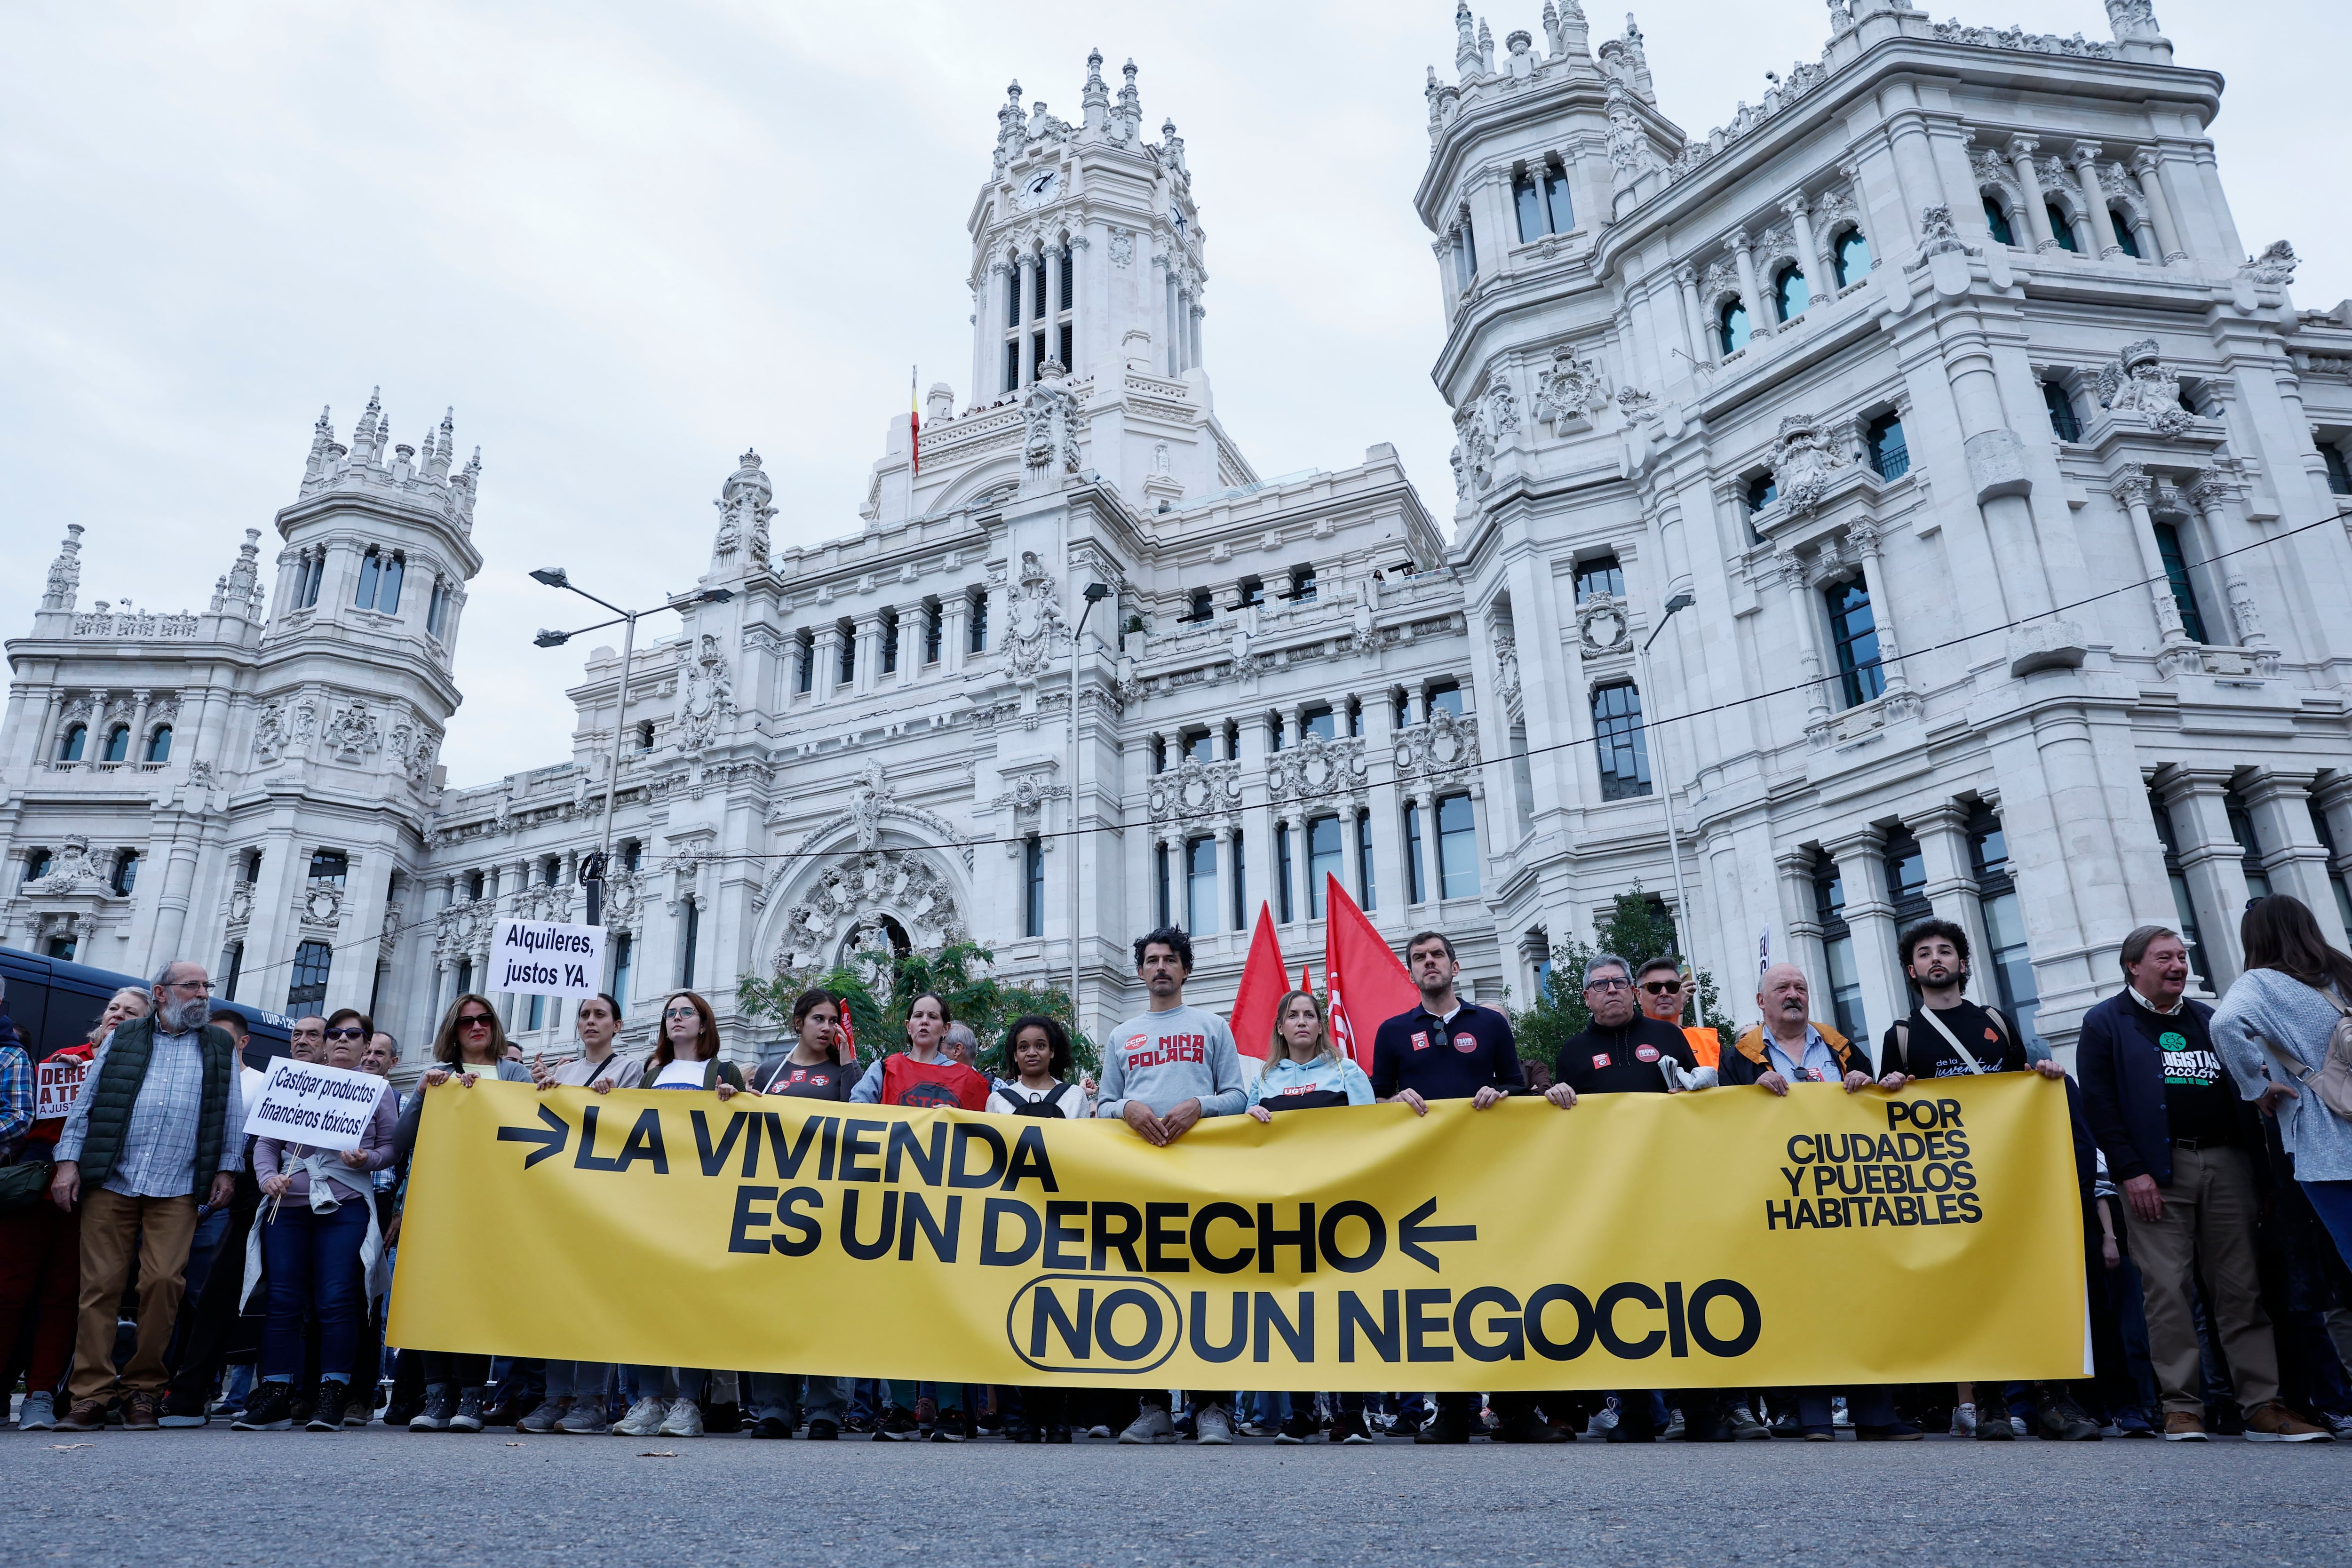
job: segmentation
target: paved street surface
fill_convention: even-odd
[[[1135,1564],[1586,1563],[1991,1564],[2100,1568],[2124,1562],[2344,1564],[2352,1549],[2352,1445],[1982,1444],[1936,1438],[1915,1444],[1525,1447],[1286,1447],[1247,1437],[1223,1450],[1081,1441],[1067,1447],[749,1440],[417,1435],[379,1427],[337,1434],[233,1434],[219,1424],[195,1432],[0,1435],[0,1471],[15,1506],[0,1534],[0,1563],[415,1564],[562,1563],[699,1568],[741,1563]]]

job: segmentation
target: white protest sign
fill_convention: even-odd
[[[580,999],[595,995],[601,989],[605,931],[603,927],[505,919],[498,924],[490,953],[488,992],[548,994]]]
[[[244,1130],[247,1135],[272,1138],[320,1149],[341,1152],[356,1148],[387,1082],[383,1079],[357,1071],[299,1062],[288,1056],[275,1058],[258,1096],[252,1101]]]
[[[36,1068],[37,1102],[35,1115],[37,1121],[63,1117],[68,1113],[91,1064],[88,1059],[75,1060],[53,1058],[43,1060]]]

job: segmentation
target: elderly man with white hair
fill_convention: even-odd
[[[213,1207],[227,1204],[243,1161],[236,1044],[226,1031],[209,1025],[212,985],[202,965],[177,960],[164,965],[152,983],[153,1007],[148,1016],[121,1022],[96,1053],[58,1141],[50,1195],[62,1210],[81,1206],[79,1310],[68,1412],[59,1430],[95,1431],[106,1426],[108,1405],[121,1398],[125,1430],[155,1430],[167,1376],[164,1360],[180,1300],[201,1187]],[[133,1358],[118,1376],[113,1363],[118,1309],[134,1254],[139,1258],[138,1323]]]

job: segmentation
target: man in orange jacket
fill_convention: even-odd
[[[1641,1009],[1651,1019],[1679,1026],[1699,1066],[1715,1068],[1719,1066],[1720,1040],[1715,1028],[1682,1026],[1687,1002],[1695,998],[1696,984],[1685,977],[1678,959],[1662,955],[1642,963],[1635,981]]]

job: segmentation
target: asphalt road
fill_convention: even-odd
[[[511,1563],[585,1562],[704,1568],[740,1563],[1142,1564],[1584,1563],[1997,1564],[2343,1563],[2352,1552],[2352,1445],[1978,1443],[1930,1437],[1925,1443],[1538,1447],[1286,1447],[1244,1437],[1230,1447],[1017,1447],[992,1439],[961,1446],[751,1440],[415,1435],[377,1427],[333,1434],[235,1434],[218,1423],[204,1430],[140,1434],[0,1433],[0,1470],[15,1505],[0,1532],[0,1563],[26,1564]]]

